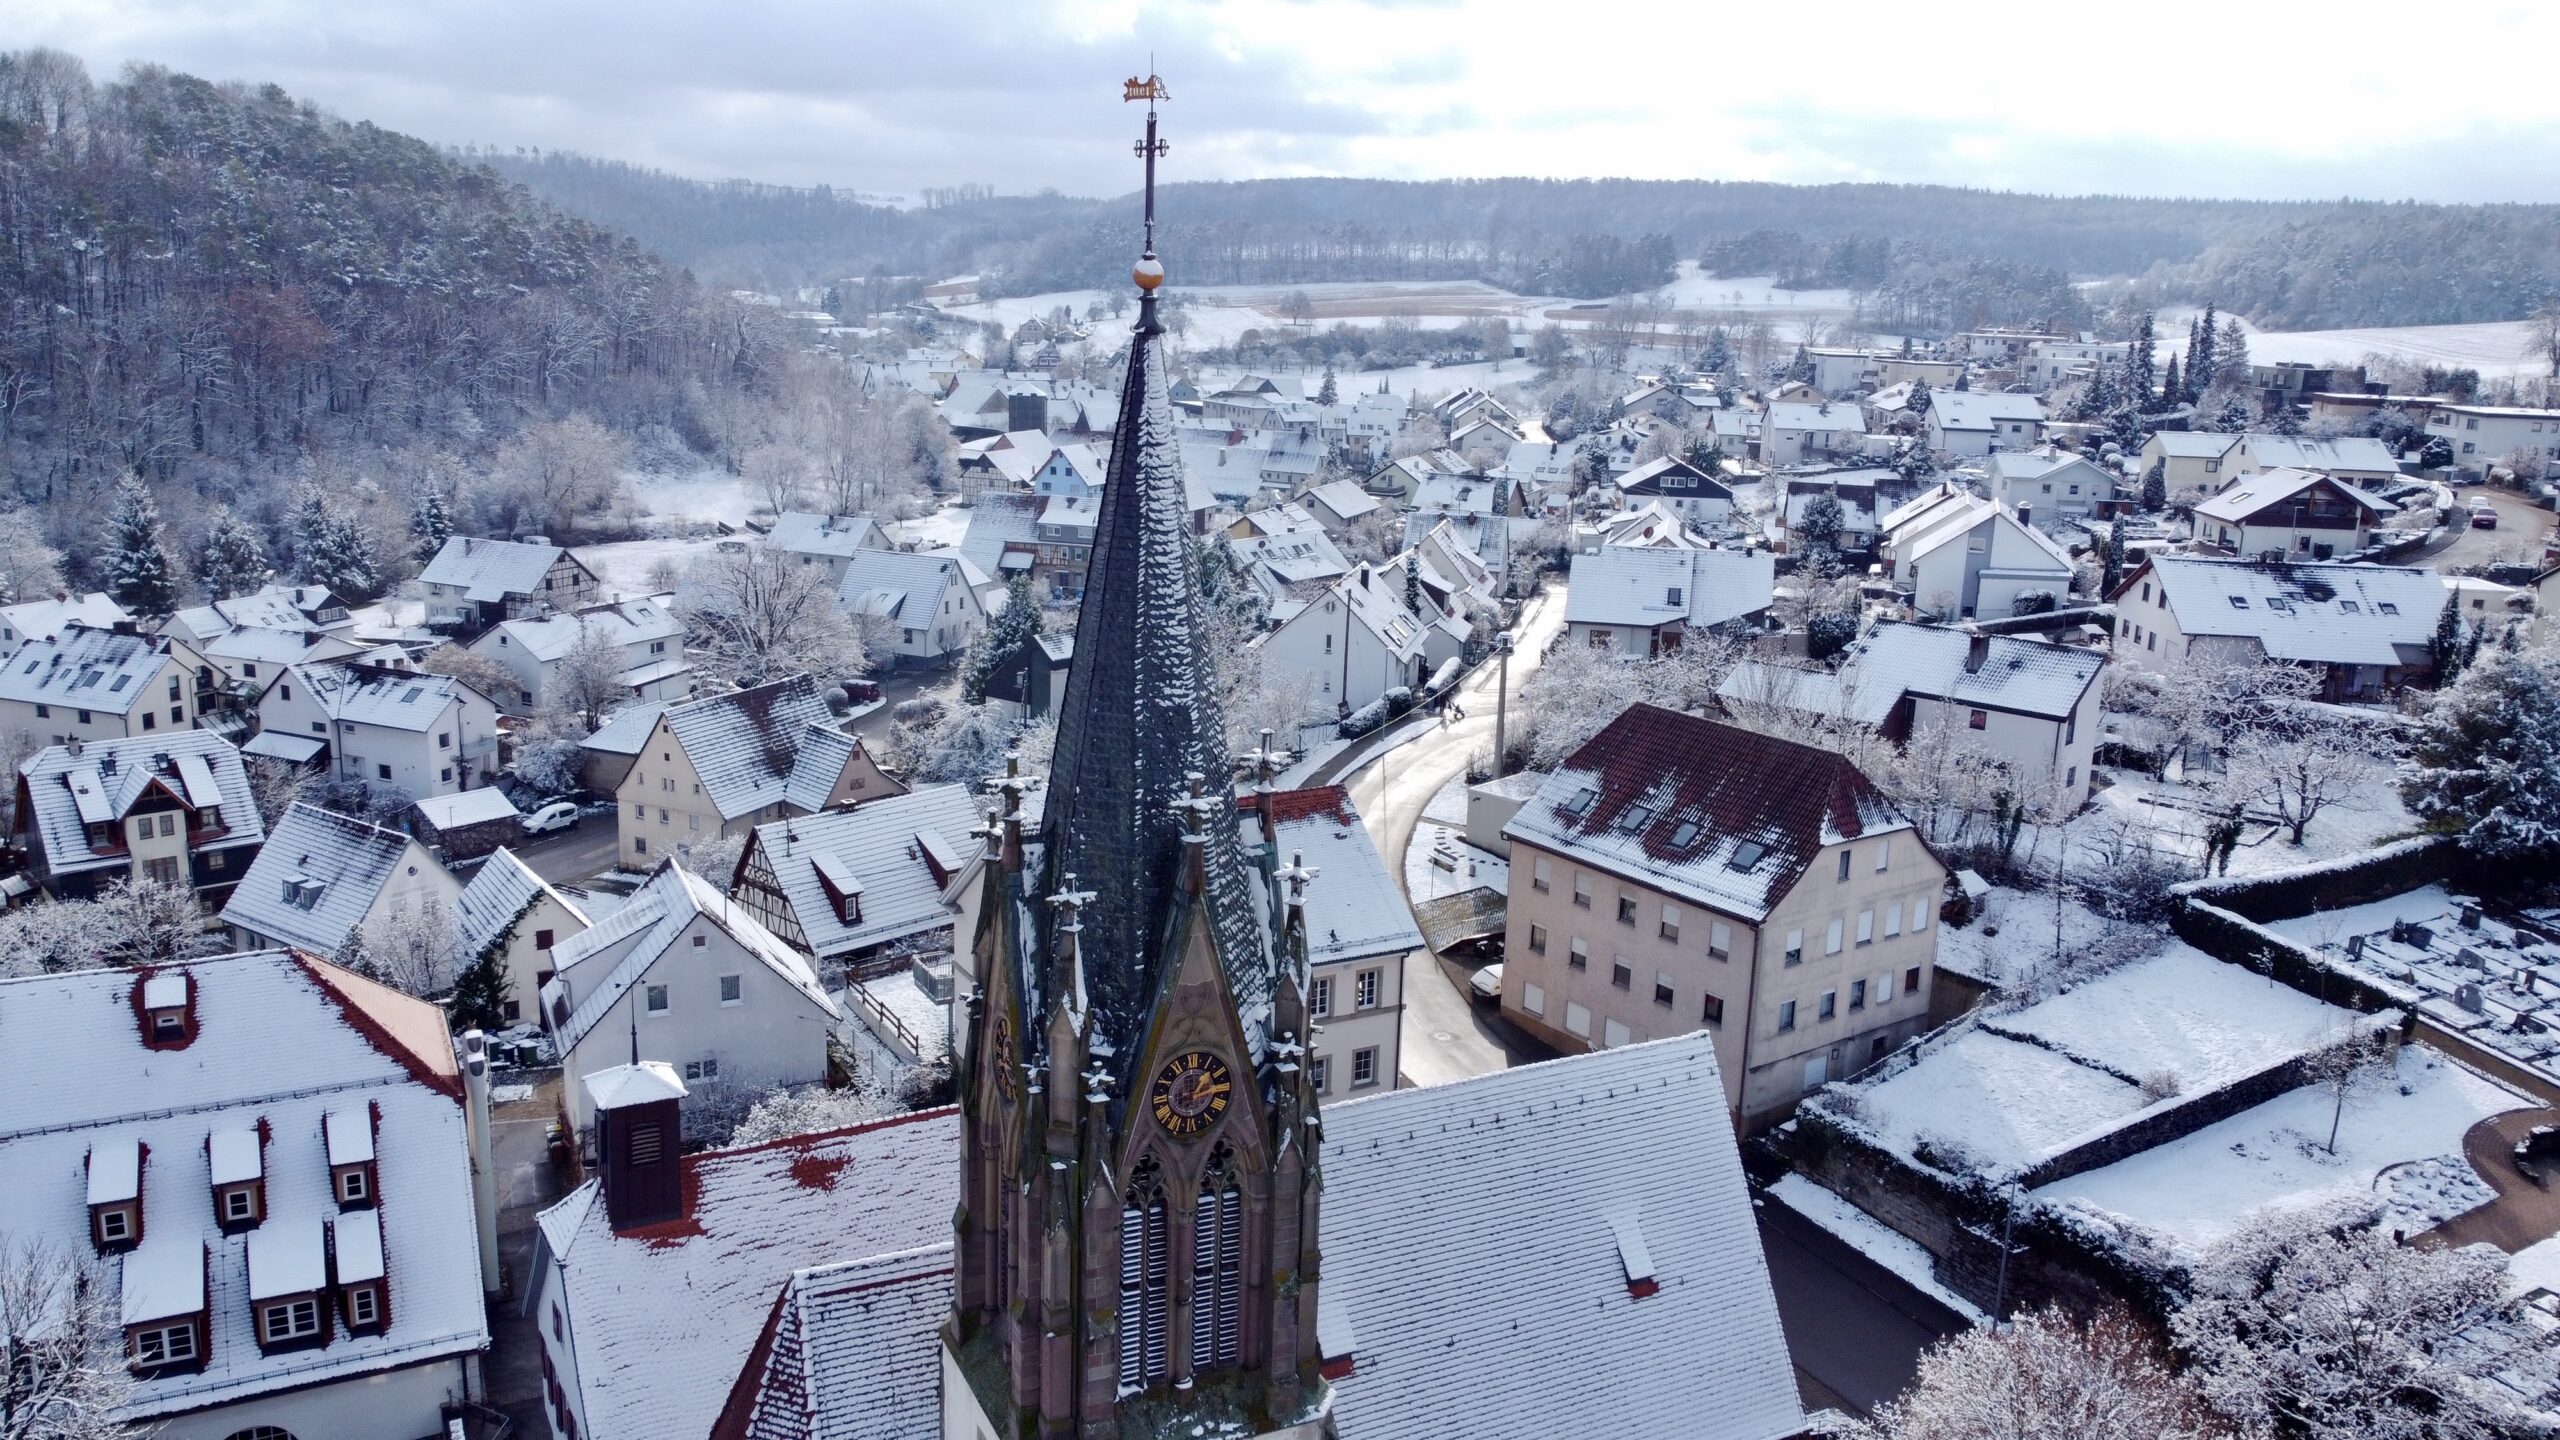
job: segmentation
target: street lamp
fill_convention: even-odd
[[[1493,778],[1500,779],[1505,772],[1507,718],[1508,662],[1516,643],[1512,631],[1504,630],[1495,637],[1494,645],[1498,660],[1496,736],[1493,763]]]

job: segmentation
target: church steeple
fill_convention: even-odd
[[[955,1219],[957,1264],[945,1433],[1129,1440],[1191,1433],[1201,1418],[1277,1431],[1322,1415],[1328,1395],[1315,1361],[1317,1116],[1305,1073],[1303,869],[1247,865],[1212,667],[1204,646],[1194,546],[1167,379],[1157,292],[1166,275],[1153,247],[1159,80],[1130,80],[1126,98],[1150,102],[1144,139],[1146,246],[1132,273],[1141,296],[1038,834],[1023,833],[1019,766],[994,783],[1007,801],[985,871],[966,1052],[963,1204]],[[1276,762],[1267,737],[1254,762],[1266,812]]]

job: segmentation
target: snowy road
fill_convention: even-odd
[[[1485,665],[1460,686],[1459,705],[1467,717],[1386,753],[1350,781],[1351,796],[1392,873],[1402,876],[1404,854],[1421,815],[1436,791],[1464,769],[1471,757],[1492,750],[1499,665]],[[1407,956],[1404,980],[1404,1015],[1399,1068],[1401,1081],[1419,1087],[1498,1070],[1538,1052],[1519,1049],[1505,1028],[1478,1012],[1447,965],[1424,949]],[[1566,589],[1555,583],[1525,605],[1515,631],[1516,651],[1510,665],[1511,704],[1517,706],[1519,689],[1562,624]]]

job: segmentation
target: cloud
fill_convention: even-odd
[[[1101,195],[1129,190],[1135,117],[1117,99],[1117,79],[1153,63],[1177,96],[1167,115],[1175,179],[1345,172],[1401,178],[1522,174],[1933,182],[2072,192],[2547,200],[2560,169],[2560,93],[2500,86],[2495,105],[2451,102],[2448,81],[2358,25],[2304,26],[2295,14],[2198,0],[2156,0],[2139,27],[2026,0],[1975,0],[1955,24],[1891,0],[1840,7],[1809,27],[1801,11],[1591,0],[1565,8],[1522,0],[863,0],[542,0],[20,0],[10,43],[58,45],[107,74],[129,61],[158,62],[216,79],[273,81],[330,109],[445,142],[575,149],[703,176],[738,176],[883,193],[962,182]],[[2460,22],[2483,53],[2548,54],[2560,47],[2560,7],[2500,7]]]

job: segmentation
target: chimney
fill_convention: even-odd
[[[2031,525],[2031,508],[2028,504],[2020,503],[2016,508],[2016,517],[2019,523],[2023,526]]]
[[[1967,648],[1964,664],[1964,673],[1975,674],[1980,672],[1987,659],[1989,642],[1989,636],[1979,633],[1972,633],[1967,635]]]
[[[680,1218],[684,1212],[680,1142],[680,1101],[687,1092],[673,1068],[662,1062],[649,1061],[610,1067],[582,1078],[593,1106],[603,1199],[612,1228],[620,1233]]]
[[[503,1273],[498,1246],[498,1192],[494,1167],[490,1107],[491,1089],[486,1034],[475,1028],[460,1037],[466,1097],[465,1118],[472,1173],[473,1207],[477,1224],[483,1294],[495,1295],[500,1289]]]

